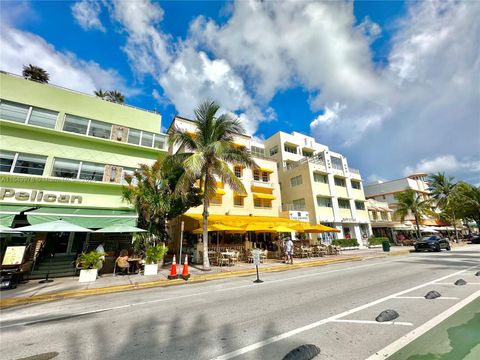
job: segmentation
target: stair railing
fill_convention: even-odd
[[[30,273],[31,273],[34,271],[37,264],[37,261],[41,261],[45,258],[46,252],[46,241],[42,243],[39,250],[38,251],[34,256],[32,267]]]

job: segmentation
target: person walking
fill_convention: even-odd
[[[290,261],[291,264],[293,264],[293,243],[290,237],[287,237],[285,243],[285,262],[287,263]]]

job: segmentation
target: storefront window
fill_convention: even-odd
[[[74,178],[74,179],[78,178],[79,167],[80,163],[79,161],[60,159],[55,159],[52,174],[52,176],[56,177],[69,178]]]
[[[95,121],[91,121],[88,135],[100,138],[109,139],[110,139],[111,135],[111,130],[112,126],[111,124]]]
[[[142,133],[141,144],[143,146],[152,147],[153,143],[153,134],[148,132],[144,132]]]
[[[129,129],[128,138],[128,143],[138,145],[140,144],[140,140],[141,132],[140,130],[133,129]]]
[[[80,174],[79,178],[83,180],[100,181],[102,181],[104,173],[105,167],[104,165],[98,164],[93,163],[83,162],[81,167]]]
[[[0,118],[3,119],[17,122],[21,123],[25,123],[30,107],[25,105],[15,103],[2,100],[0,104]]]
[[[0,171],[3,172],[9,172],[11,171],[15,156],[15,153],[11,152],[4,151],[0,151]]]
[[[81,134],[86,134],[87,132],[88,124],[89,120],[87,119],[71,115],[66,115],[64,124],[63,129],[65,131]]]
[[[42,156],[26,154],[20,154],[15,162],[14,173],[18,173],[34,175],[43,175],[43,171],[45,166],[46,161],[46,157]]]
[[[28,121],[28,124],[54,129],[57,121],[58,112],[51,111],[37,108],[33,108],[31,115]]]

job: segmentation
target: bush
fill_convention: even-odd
[[[387,237],[373,237],[368,240],[368,242],[370,246],[375,245],[382,245],[383,241],[389,241],[389,238]]]
[[[158,263],[160,259],[162,259],[167,251],[167,248],[162,244],[157,244],[156,246],[152,246],[147,249],[146,252],[146,263],[149,264],[156,264]]]
[[[98,267],[99,262],[100,262],[103,255],[102,253],[96,251],[92,251],[90,252],[81,254],[78,259],[78,262],[83,269],[97,269]]]
[[[349,239],[338,239],[332,240],[332,245],[334,245],[342,247],[355,247],[359,246],[357,239],[353,238]]]

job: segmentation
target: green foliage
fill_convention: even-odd
[[[332,245],[334,245],[342,247],[355,247],[359,246],[357,239],[353,238],[349,238],[351,239],[336,239],[332,240]]]
[[[167,251],[167,247],[166,247],[162,244],[157,244],[157,245],[147,248],[145,255],[146,263],[149,264],[157,264],[164,256]]]
[[[101,89],[98,90],[94,91],[94,95],[104,100],[105,100],[116,103],[123,104],[125,100],[125,96],[116,90],[106,91],[104,91]]]
[[[103,255],[102,253],[96,251],[92,251],[87,253],[83,252],[78,258],[78,262],[83,269],[97,269],[100,261]]]
[[[368,242],[370,246],[375,245],[380,245],[384,242],[382,241],[389,241],[389,238],[387,237],[373,237],[368,240]]]
[[[409,189],[402,192],[395,194],[394,198],[395,197],[397,209],[393,215],[400,217],[401,221],[404,221],[405,217],[410,214],[414,216],[416,224],[418,238],[422,237],[421,236],[420,231],[420,222],[423,216],[428,215],[434,215],[434,212],[432,210],[432,202],[430,199],[422,200],[419,194],[415,190]]]
[[[28,66],[24,65],[23,67],[22,76],[26,79],[36,81],[42,83],[48,83],[49,81],[49,75],[47,71],[40,67],[30,64]]]
[[[170,157],[169,161],[180,164],[183,172],[178,181],[175,192],[185,197],[192,189],[192,185],[199,179],[199,186],[203,193],[203,222],[204,228],[203,239],[208,240],[208,235],[206,228],[208,217],[209,200],[216,194],[217,182],[215,176],[230,187],[232,191],[242,194],[247,194],[243,185],[230,168],[228,164],[236,164],[253,168],[257,167],[248,149],[243,146],[235,146],[234,141],[236,136],[246,133],[239,119],[233,118],[227,114],[217,115],[220,106],[214,102],[205,101],[196,108],[193,123],[195,127],[195,135],[174,126],[169,133],[169,145],[178,147],[180,151]],[[210,267],[208,257],[204,256],[203,266],[207,269]],[[203,241],[203,252],[208,254],[208,241]]]

